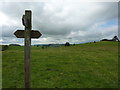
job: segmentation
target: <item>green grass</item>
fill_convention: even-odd
[[[98,42],[96,43],[89,43],[83,44],[67,47],[61,46],[63,47],[57,47],[53,48],[51,47],[43,49],[40,47],[32,47],[31,50],[31,87],[34,88],[117,88],[118,86],[118,74],[117,76],[118,70],[117,68],[118,64],[118,42]],[[3,88],[24,88],[24,48],[19,46],[10,46],[7,50],[2,52],[3,55],[2,60],[2,82]]]

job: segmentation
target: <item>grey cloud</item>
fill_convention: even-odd
[[[19,44],[23,45],[24,43],[24,39],[20,39],[12,37],[2,37],[2,41],[3,39],[2,44]],[[1,43],[1,42],[0,41],[0,43]]]
[[[19,30],[22,29],[22,28],[18,26],[19,27],[15,26],[4,26],[3,24],[2,29],[2,37],[9,37],[7,38],[11,37],[14,37],[15,38],[14,32],[19,29]]]
[[[2,9],[2,13],[3,12],[10,15],[7,16],[10,16],[12,18],[16,18],[21,17],[21,16],[24,12],[25,9],[30,9],[36,12],[36,10],[40,10],[38,11],[40,12],[44,4],[45,3],[42,3],[38,2],[40,3],[34,2],[2,2],[4,3],[0,3],[2,7],[1,11]]]
[[[35,2],[11,2],[7,3],[0,3],[2,4],[2,8],[1,12],[5,13],[7,15],[12,19],[16,19],[18,21],[16,22],[21,22],[21,18],[24,13],[24,10],[27,9],[31,9],[33,13],[32,22],[33,20],[32,28],[36,30],[36,29],[40,31],[43,34],[41,38],[45,38],[49,39],[44,42],[63,42],[67,41],[76,42],[92,40],[97,40],[106,36],[111,36],[114,31],[107,31],[103,36],[102,32],[104,32],[101,30],[97,31],[98,29],[99,24],[103,22],[106,22],[113,19],[118,19],[117,17],[118,13],[117,11],[118,7],[117,6],[117,2],[108,3],[102,2],[104,3],[82,3],[84,4],[78,3],[73,3],[75,4],[69,3],[57,3]],[[16,30],[17,27],[20,29],[24,29],[21,27],[23,27],[21,23],[20,26],[5,26],[4,25],[2,30],[3,32],[3,37],[14,37],[12,33]],[[77,34],[75,35],[71,36],[71,32],[73,32]],[[79,31],[83,31],[83,32],[80,36]],[[95,27],[94,30],[93,29],[91,33],[91,28],[92,30],[94,26]],[[116,30],[115,33],[113,34],[116,34]]]

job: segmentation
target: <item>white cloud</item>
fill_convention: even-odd
[[[21,18],[24,13],[24,10],[27,9],[31,9],[33,13],[32,18],[34,19],[32,20],[33,26],[32,24],[33,29],[38,29],[42,33],[42,37],[37,40],[32,40],[33,42],[31,43],[64,43],[67,41],[74,43],[76,43],[88,41],[97,40],[107,37],[111,38],[115,35],[117,34],[117,29],[118,31],[116,24],[110,25],[109,25],[106,27],[102,27],[102,25],[106,25],[107,22],[112,22],[117,23],[118,15],[118,3],[116,2],[88,2],[70,1],[65,0],[65,1],[62,0],[58,2],[57,0],[50,0],[52,1],[30,2],[26,2],[28,3],[22,2],[9,2],[5,3],[4,1],[4,6],[1,2],[2,8],[0,14],[2,18],[0,18],[0,19],[4,20],[0,23],[0,26],[2,22],[3,24],[3,37],[10,37],[15,38],[15,36],[13,34],[14,31],[18,29],[24,29],[24,28],[21,22]],[[16,39],[10,41],[13,42],[15,42],[13,41],[18,39]]]
[[[0,21],[0,26],[4,25],[7,26],[16,26],[20,25],[20,22],[19,24],[18,19],[12,19],[8,16],[5,14],[1,12],[0,13],[0,17],[1,23]]]

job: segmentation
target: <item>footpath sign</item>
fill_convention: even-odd
[[[24,48],[25,52],[24,50],[25,54],[25,58],[24,56],[25,60],[25,88],[30,88],[30,66],[31,54],[30,56],[31,48],[31,39],[34,38],[38,38],[42,35],[39,31],[35,30],[31,30],[32,26],[32,22],[31,24],[32,21],[31,16],[32,18],[32,14],[31,10],[25,10],[25,15],[23,15],[22,20],[23,25],[25,26],[25,30],[18,30],[13,34],[18,38],[23,38],[26,40],[24,42],[25,46],[25,50]]]

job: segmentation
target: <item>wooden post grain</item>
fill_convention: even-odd
[[[25,27],[25,34],[24,32],[25,40],[25,88],[30,88],[30,60],[31,52],[30,54],[31,50],[31,11],[26,10],[25,13],[26,19],[28,21],[26,21],[28,24],[28,28],[26,25]]]

